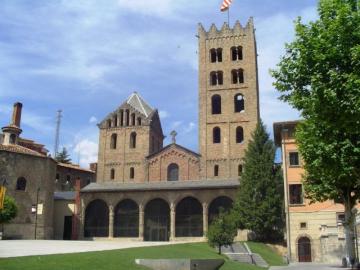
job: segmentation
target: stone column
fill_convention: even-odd
[[[175,222],[176,216],[175,207],[175,203],[173,202],[171,202],[170,209],[170,241],[174,241],[175,239]]]
[[[114,236],[114,209],[113,205],[109,205],[109,231],[108,229],[109,233],[109,238],[113,238]]]
[[[144,241],[144,208],[143,204],[140,204],[139,207],[139,239],[140,241]]]
[[[206,237],[208,229],[208,204],[207,202],[203,202],[202,207],[203,205],[203,236]]]
[[[79,239],[84,239],[84,231],[85,215],[85,204],[84,200],[81,200],[80,218],[79,234],[77,235],[79,235]]]

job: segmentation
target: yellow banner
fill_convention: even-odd
[[[4,201],[5,197],[6,189],[4,186],[0,186],[0,210],[3,209],[4,205]]]

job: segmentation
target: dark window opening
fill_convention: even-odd
[[[23,177],[21,177],[17,179],[16,188],[16,190],[21,191],[25,191],[26,187],[26,182],[27,182],[25,178]]]
[[[244,100],[244,98],[242,94],[238,94],[234,96],[234,106],[235,112],[239,112],[244,111],[245,107]]]
[[[135,132],[132,132],[130,136],[130,148],[136,148],[136,136],[137,136]]]
[[[290,166],[299,166],[300,162],[299,164],[299,156],[298,152],[293,152],[289,153]]]
[[[109,210],[107,204],[103,201],[98,199],[91,202],[86,208],[85,213],[84,236],[87,237],[108,237],[109,233]]]
[[[240,84],[244,83],[244,73],[243,69],[240,69],[236,70],[232,70],[231,75],[232,73],[232,83],[235,84]]]
[[[219,165],[215,165],[214,168],[214,175],[215,177],[219,176]]]
[[[128,199],[122,201],[115,207],[114,216],[114,237],[139,237],[139,208],[136,202]]]
[[[178,203],[176,207],[175,226],[176,230],[175,235],[177,237],[198,237],[203,236],[203,211],[201,203],[196,199],[191,197],[187,197],[182,200]]]
[[[142,123],[141,118],[142,117],[138,117],[137,120],[137,125],[140,126],[141,126],[141,121]]]
[[[237,127],[236,132],[236,143],[242,143],[244,140],[244,135],[243,128],[241,127]]]
[[[135,125],[135,117],[136,119],[135,113],[132,113],[131,116],[131,125],[135,126],[133,125]]]
[[[307,223],[305,222],[301,222],[300,225],[301,230],[302,229],[306,229],[307,227]]]
[[[243,58],[243,48],[240,46],[236,47],[232,47],[231,50],[232,59],[233,61],[242,60]]]
[[[211,99],[212,105],[212,114],[221,114],[222,109],[221,102],[221,96],[219,95],[213,95]]]
[[[122,109],[120,112],[120,126],[123,126],[124,124],[124,118],[123,120],[124,116],[124,113]]]
[[[111,169],[110,174],[110,179],[113,180],[114,180],[115,176],[115,169]]]
[[[214,86],[218,85],[222,85],[223,83],[223,72],[221,71],[214,71],[210,73],[210,85]]]
[[[110,148],[112,149],[116,149],[117,145],[117,134],[113,134],[111,135],[111,139]]]
[[[126,110],[126,126],[129,126],[130,117],[130,113],[129,110]]]
[[[10,137],[10,144],[15,144],[16,142],[16,135],[15,134],[11,134]]]
[[[215,144],[221,143],[221,129],[219,127],[215,127],[213,130],[213,143],[217,143]]]
[[[210,52],[210,59],[211,63],[220,62],[222,62],[222,49],[220,48],[216,49],[211,49]]]
[[[118,118],[116,114],[114,117],[114,127],[117,127],[118,125]]]
[[[173,163],[169,165],[167,171],[167,180],[170,181],[178,181],[179,179],[179,166],[175,163]]]
[[[111,128],[112,124],[111,123],[111,119],[108,119],[107,122],[107,127],[110,128]]]
[[[241,176],[243,171],[243,167],[240,163],[238,166],[238,176]]]
[[[135,175],[135,170],[132,166],[130,169],[130,179],[134,179]]]
[[[293,185],[289,185],[289,196],[290,204],[303,204],[303,198],[302,185],[300,184],[291,184]]]

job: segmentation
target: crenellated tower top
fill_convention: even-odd
[[[246,35],[250,33],[253,34],[254,30],[254,28],[253,17],[250,17],[245,27],[244,28],[238,20],[235,23],[233,28],[232,28],[225,22],[221,28],[220,31],[213,22],[212,26],[211,24],[209,31],[206,31],[201,23],[199,23],[198,28],[199,39],[200,38],[209,39],[213,39],[226,37],[231,36],[239,36]]]

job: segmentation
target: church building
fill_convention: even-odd
[[[90,184],[81,190],[80,225],[80,237],[84,239],[106,238],[131,239],[143,241],[158,241],[199,240],[205,237],[209,225],[222,208],[226,210],[232,206],[241,178],[243,157],[252,133],[259,119],[259,97],[257,67],[257,55],[253,21],[250,19],[244,28],[238,21],[232,29],[225,23],[219,31],[214,24],[207,32],[200,23],[198,31],[199,49],[199,154],[176,143],[176,131],[171,132],[172,143],[164,146],[164,136],[158,110],[151,106],[136,92],[132,93],[121,105],[106,116],[98,125],[100,132],[96,182]]]

